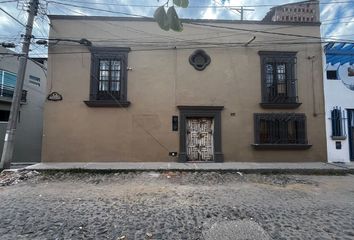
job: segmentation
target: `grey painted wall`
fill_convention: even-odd
[[[27,90],[27,102],[21,105],[19,122],[17,126],[14,157],[13,162],[40,162],[41,158],[41,153],[43,121],[43,107],[46,96],[46,77],[43,70],[39,66],[32,62],[28,61],[25,75],[24,90]],[[17,57],[9,56],[0,56],[0,69],[15,73],[17,73],[18,63]],[[2,154],[5,132],[6,130],[6,122],[0,122],[0,149]],[[2,101],[0,99],[0,110],[10,110],[10,102]],[[30,75],[40,78],[40,86],[34,84],[30,82]],[[0,47],[0,52],[11,52],[8,50]]]

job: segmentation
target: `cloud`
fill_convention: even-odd
[[[271,6],[295,2],[302,0],[286,0],[282,1],[276,0],[226,0],[224,6],[220,5],[223,0],[194,0],[190,2],[190,7],[185,9],[177,8],[179,15],[183,18],[223,19],[240,20],[240,15],[237,11],[237,6],[244,6],[248,9],[252,9],[255,11],[244,11],[244,20],[261,20],[269,10]],[[166,0],[153,0],[149,1],[133,0],[93,0],[87,1],[81,0],[73,1],[63,0],[58,2],[64,4],[71,4],[81,6],[77,7],[50,3],[47,10],[47,14],[85,15],[120,16],[126,16],[118,13],[123,13],[134,14],[140,16],[152,16],[156,7],[147,7],[152,6],[162,5]],[[354,40],[354,2],[340,3],[334,3],[339,0],[326,0],[326,2],[321,1],[321,19],[323,22],[321,29],[323,37],[336,37],[340,39]],[[13,20],[4,14],[0,14],[0,41],[13,41],[20,45],[20,35],[24,32],[24,28]],[[34,26],[33,35],[38,36],[47,36],[49,30],[48,19],[44,15],[39,15]],[[1,6],[23,23],[26,21],[26,13],[23,9],[18,9],[16,3],[6,3]],[[93,8],[104,9],[111,12],[100,11],[84,8],[86,7]],[[212,8],[200,8],[197,6],[216,6]],[[324,4],[332,1],[333,4]],[[136,5],[144,5],[144,7],[140,7]]]
[[[322,6],[321,11],[321,18],[322,24],[321,28],[323,37],[332,37],[340,39],[349,40],[354,40],[354,2],[347,2],[349,3],[334,4],[330,4]],[[334,2],[336,1],[331,1]]]

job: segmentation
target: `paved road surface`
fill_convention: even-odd
[[[354,239],[354,176],[289,176],[279,175],[273,176],[208,173],[171,173],[153,173],[97,174],[89,173],[73,174],[65,173],[32,175],[27,181],[7,186],[0,186],[0,239],[115,239],[215,239],[222,235],[226,239],[345,239]],[[3,185],[9,182],[2,181]]]

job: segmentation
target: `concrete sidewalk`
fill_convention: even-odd
[[[339,174],[354,173],[354,163],[346,164],[313,162],[305,163],[258,163],[236,162],[214,163],[189,163],[167,162],[146,162],[142,163],[122,162],[89,162],[77,162],[67,163],[61,162],[59,163],[40,163],[26,167],[25,169],[32,170],[80,170],[103,171],[184,171],[237,171],[245,173],[276,173],[321,174],[337,173]]]

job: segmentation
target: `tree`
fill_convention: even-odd
[[[170,1],[171,0],[167,0],[167,2],[161,6],[157,8],[154,14],[154,17],[160,28],[166,31],[169,31],[170,29],[174,31],[180,32],[183,30],[183,26],[176,11],[175,6],[185,8],[187,8],[189,4],[189,0],[173,0],[173,6],[168,7],[169,5]],[[167,6],[168,8],[167,12],[166,13],[166,8]]]

